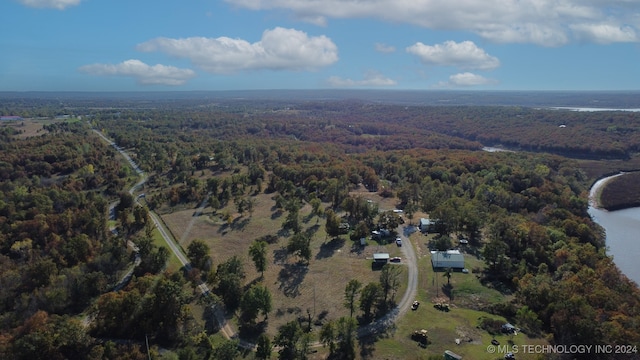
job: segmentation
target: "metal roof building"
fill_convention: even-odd
[[[431,252],[431,257],[432,267],[435,269],[441,268],[464,269],[464,256],[457,250],[449,250],[447,251],[435,251]]]

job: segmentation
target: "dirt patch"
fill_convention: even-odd
[[[466,343],[477,344],[482,344],[482,333],[477,328],[473,328],[466,326],[458,326],[455,330],[457,337],[458,340],[459,338],[460,344]]]

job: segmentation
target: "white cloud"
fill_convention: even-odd
[[[635,29],[627,25],[623,26],[618,26],[606,24],[577,24],[570,27],[573,30],[577,37],[585,41],[593,42],[602,44],[606,44],[618,42],[639,42],[639,37]]]
[[[74,6],[79,5],[82,0],[19,0],[22,4],[29,7],[40,8],[53,8],[57,9],[62,10],[70,6]]]
[[[135,78],[138,83],[145,85],[182,85],[195,76],[195,72],[190,69],[183,69],[159,64],[151,66],[146,64],[139,60],[131,59],[117,64],[93,64],[80,67],[79,71],[93,75],[110,76],[126,76]]]
[[[398,83],[394,80],[386,77],[379,73],[375,72],[367,72],[362,80],[355,80],[348,78],[343,78],[335,76],[330,77],[327,81],[328,84],[333,87],[373,87],[394,86]]]
[[[382,53],[392,53],[396,51],[396,48],[392,46],[386,44],[380,43],[376,43],[375,46],[375,50]]]
[[[500,66],[500,61],[495,57],[489,55],[483,49],[479,48],[471,41],[465,41],[458,43],[451,41],[447,41],[443,43],[430,46],[419,42],[405,49],[408,53],[416,55],[424,64],[440,66],[453,66],[465,69],[491,70]]]
[[[178,39],[166,38],[158,38],[139,44],[137,48],[142,51],[160,51],[179,58],[188,58],[197,66],[211,73],[231,73],[239,71],[268,69],[273,70],[315,70],[335,63],[338,59],[337,46],[326,36],[309,37],[306,33],[298,30],[278,27],[272,30],[265,30],[260,41],[252,43],[242,39],[234,39],[226,37],[213,38],[195,37]]]
[[[482,76],[468,72],[455,74],[450,76],[448,82],[440,82],[434,86],[440,88],[468,87],[474,86],[487,85],[492,85],[498,82],[495,80],[486,78]]]
[[[285,9],[291,11],[297,18],[321,24],[326,23],[326,18],[373,18],[395,23],[405,23],[433,29],[470,31],[492,41],[514,43],[533,43],[545,46],[561,46],[573,40],[616,41],[630,41],[628,36],[604,36],[573,38],[582,35],[572,32],[573,28],[591,24],[607,23],[614,28],[624,29],[626,25],[636,32],[640,30],[640,4],[634,0],[436,0],[247,0],[224,0],[231,4],[253,10]]]

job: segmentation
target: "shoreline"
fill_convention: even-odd
[[[605,211],[609,211],[602,207],[600,198],[602,191],[608,182],[612,179],[616,177],[621,176],[625,174],[624,172],[620,172],[620,173],[602,178],[596,181],[591,187],[589,193],[588,202],[591,207],[601,210]]]

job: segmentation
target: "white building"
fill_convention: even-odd
[[[449,250],[447,251],[435,251],[431,252],[431,257],[432,267],[435,269],[441,269],[445,268],[460,269],[460,270],[464,268],[464,256],[457,250]]]

